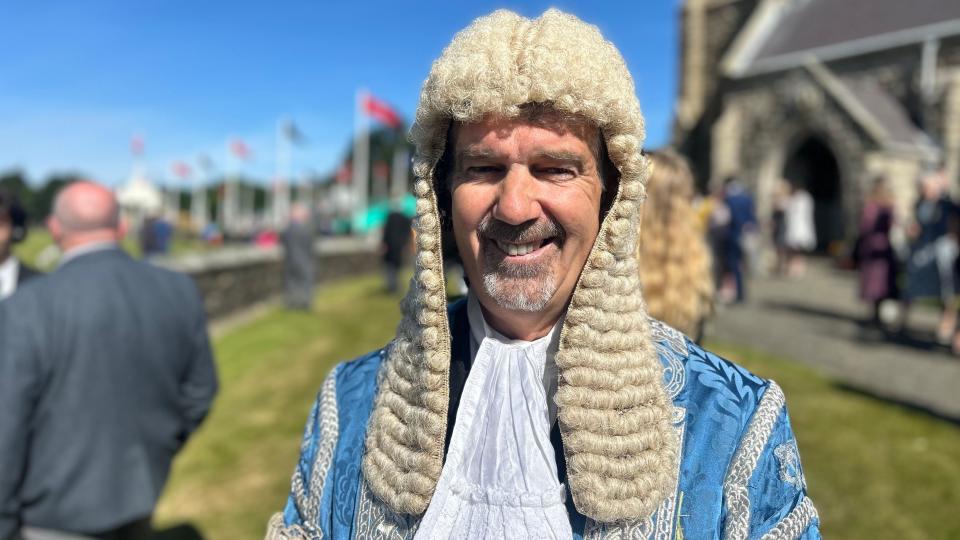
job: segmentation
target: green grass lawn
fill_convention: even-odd
[[[171,533],[176,525],[189,524],[209,539],[262,538],[269,515],[283,508],[305,418],[326,373],[335,363],[379,347],[392,337],[399,316],[398,298],[381,294],[379,278],[364,277],[327,286],[319,292],[313,313],[288,313],[277,310],[228,332],[214,342],[223,386],[211,416],[178,458],[156,515],[155,526]],[[960,429],[955,425],[839,388],[803,366],[726,344],[712,344],[713,349],[762,375],[776,379],[785,390],[810,489],[821,515],[826,537],[839,539],[950,539],[960,537]]]

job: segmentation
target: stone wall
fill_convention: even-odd
[[[685,138],[701,118],[718,89],[721,79],[719,67],[724,55],[758,4],[758,0],[684,0],[680,15],[681,35],[678,98],[675,107],[676,119],[674,138],[678,141]]]
[[[960,196],[960,68],[958,71],[952,74],[948,81],[944,101],[944,126],[943,141],[944,163],[950,184],[951,190],[955,196]]]
[[[745,181],[755,195],[758,216],[769,216],[772,210],[772,198],[775,185],[784,174],[784,166],[799,143],[809,136],[817,136],[832,150],[839,168],[841,196],[846,222],[846,237],[853,238],[856,233],[857,218],[863,198],[863,155],[874,145],[862,128],[851,119],[814,79],[807,67],[776,76],[760,77],[729,92],[724,96],[725,112],[735,119],[735,130],[726,124],[714,124],[714,140],[737,137],[719,146],[718,150],[737,151],[735,156],[716,155],[713,162],[737,170],[741,179]],[[712,181],[722,181],[721,176]]]
[[[174,260],[157,261],[162,266],[191,275],[197,283],[203,297],[208,317],[214,319],[282,294],[283,280],[282,252],[280,248],[263,248],[245,247],[240,248],[227,248],[215,252],[185,256]],[[317,284],[343,277],[375,271],[379,264],[376,239],[344,238],[331,238],[318,241],[316,253],[317,263]]]

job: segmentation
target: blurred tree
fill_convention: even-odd
[[[49,176],[45,183],[38,187],[33,186],[27,182],[25,175],[19,169],[0,173],[0,186],[14,191],[20,199],[29,216],[31,222],[36,223],[44,221],[50,213],[55,195],[63,186],[82,177],[83,176],[75,173],[60,173]]]
[[[28,218],[32,221],[37,221],[38,217],[33,212],[34,190],[29,186],[23,173],[21,170],[14,169],[6,172],[0,173],[0,187],[13,193],[20,199],[21,203],[28,212]]]

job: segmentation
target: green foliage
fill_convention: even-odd
[[[13,170],[0,174],[0,187],[13,193],[18,197],[24,206],[28,206],[30,202],[29,197],[33,194],[25,179],[21,171]]]
[[[30,185],[21,171],[14,170],[0,174],[0,186],[11,190],[16,193],[28,215],[30,223],[41,223],[49,216],[56,193],[65,185],[83,176],[71,173],[54,175],[48,178],[44,184],[37,188]]]
[[[53,266],[54,260],[42,265],[39,257],[43,250],[53,245],[53,241],[48,232],[44,229],[33,227],[28,232],[26,239],[22,242],[14,246],[14,254],[22,261],[29,265],[42,270],[48,270]]]

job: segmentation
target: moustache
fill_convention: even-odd
[[[512,243],[527,243],[548,238],[555,238],[561,244],[565,238],[565,230],[556,220],[550,217],[517,225],[512,225],[488,216],[479,223],[477,230],[482,237]]]

